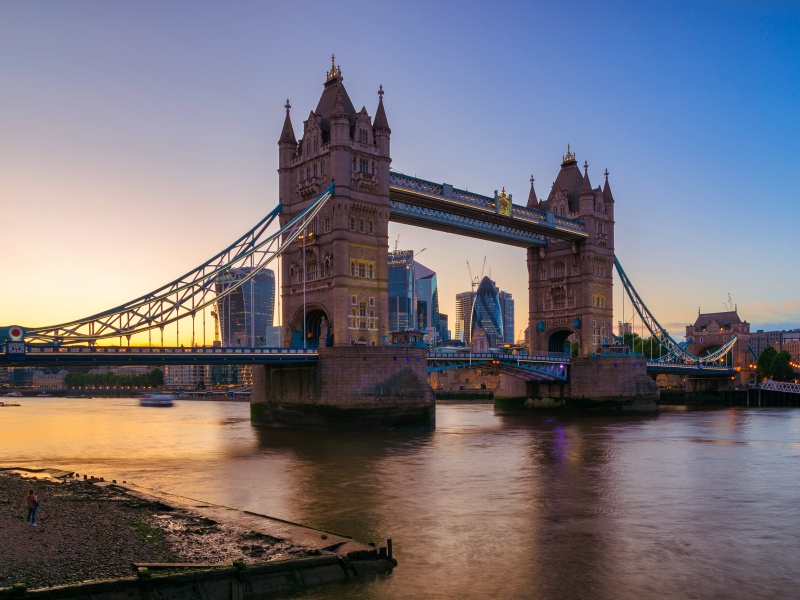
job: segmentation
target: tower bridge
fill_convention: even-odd
[[[142,362],[152,363],[239,362],[253,364],[251,416],[256,422],[315,427],[433,428],[434,394],[425,377],[429,372],[481,363],[529,382],[521,399],[536,409],[597,408],[639,414],[656,412],[657,389],[641,356],[607,356],[604,349],[612,338],[612,270],[616,268],[638,312],[674,360],[667,368],[702,367],[718,358],[714,353],[700,360],[670,338],[645,307],[617,260],[614,251],[615,202],[606,169],[604,186],[591,186],[586,160],[582,169],[569,146],[547,199],[539,200],[532,181],[526,205],[514,204],[504,191],[488,196],[392,171],[391,132],[380,87],[374,119],[364,107],[357,112],[344,86],[341,70],[334,64],[328,73],[317,106],[302,123],[302,136],[296,138],[289,101],[278,145],[279,200],[272,212],[236,242],[182,277],[140,298],[87,318],[53,326],[9,329],[17,332],[1,347],[7,364],[44,364]],[[388,346],[388,222],[396,222],[526,248],[529,289],[528,357],[429,355],[424,348]],[[283,348],[117,348],[113,352],[95,344],[107,340],[161,332],[170,324],[194,327],[195,319],[279,257]],[[578,341],[578,357],[564,356],[564,342],[571,336]],[[220,278],[225,270],[243,267],[240,278]],[[729,350],[735,338],[716,352]],[[268,233],[276,220],[280,231]]]

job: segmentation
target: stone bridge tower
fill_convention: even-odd
[[[714,313],[700,313],[698,308],[698,318],[694,324],[686,326],[686,338],[692,340],[686,350],[696,356],[702,356],[723,346],[730,341],[733,336],[737,336],[737,340],[731,351],[733,362],[730,366],[738,368],[738,384],[746,384],[752,375],[752,370],[749,366],[752,362],[749,346],[750,336],[750,323],[741,320],[737,310]]]
[[[589,238],[578,243],[548,238],[546,247],[528,249],[527,260],[529,280],[529,344],[531,353],[546,351],[562,352],[571,335],[579,341],[579,356],[590,356],[600,344],[613,343],[612,326],[612,277],[614,253],[614,200],[609,184],[607,170],[604,188],[592,188],[588,174],[588,162],[584,166],[584,174],[580,172],[575,155],[569,151],[563,158],[560,171],[546,200],[538,202],[532,183],[527,207],[552,212],[555,218],[564,217],[584,221]]]
[[[334,346],[381,346],[388,321],[388,247],[390,144],[390,131],[383,104],[381,87],[374,123],[364,107],[357,113],[344,86],[340,68],[333,63],[316,109],[310,112],[299,141],[295,138],[287,100],[285,122],[279,142],[279,188],[283,206],[280,220],[282,226],[304,209],[334,181],[336,193],[308,225],[307,234],[283,253],[281,268],[283,346],[301,347]]]

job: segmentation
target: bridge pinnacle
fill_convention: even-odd
[[[289,102],[289,99],[287,98],[286,104],[285,106],[287,113],[288,114],[290,110],[291,106]]]
[[[378,94],[381,101],[384,94],[384,92],[382,88],[382,84],[381,86],[380,84]]]

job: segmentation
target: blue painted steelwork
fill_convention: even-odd
[[[566,382],[568,378],[569,357],[554,357],[547,355],[536,356],[526,355],[511,355],[495,353],[480,353],[476,354],[462,353],[428,353],[428,374],[457,368],[486,367],[526,380],[549,381],[561,381]]]
[[[727,375],[734,376],[739,372],[733,367],[706,365],[700,362],[691,364],[662,362],[657,360],[651,361],[647,360],[647,370],[652,372],[663,373],[670,373],[687,374],[699,376],[712,376]]]
[[[752,345],[752,343],[748,341],[748,347],[751,354],[753,358],[757,361],[758,357],[758,354],[755,349]]]
[[[115,308],[78,320],[54,326],[26,328],[26,340],[59,344],[92,343],[103,339],[127,337],[158,328],[162,330],[167,325],[185,318],[193,318],[205,308],[237,289],[261,271],[300,235],[306,222],[314,217],[334,192],[334,182],[304,210],[277,232],[268,235],[267,230],[281,212],[281,202],[254,227],[227,248],[185,275],[150,293]],[[221,272],[240,267],[249,267],[248,275],[218,285]]]
[[[213,364],[226,363],[230,364],[273,363],[293,364],[298,363],[315,363],[318,359],[317,349],[226,347],[119,347],[78,345],[64,346],[25,344],[25,353],[8,354],[6,345],[0,345],[0,364],[10,364],[16,366],[72,365],[87,364],[95,365],[136,364],[156,365],[171,364]]]
[[[532,245],[544,245],[543,235],[570,240],[589,238],[583,221],[566,218],[547,212],[512,204],[503,209],[500,200],[458,189],[450,185],[432,182],[396,172],[390,172],[390,190],[403,198],[425,200],[426,206],[418,207],[412,202],[404,202],[398,198],[393,198],[392,213],[398,216],[445,225],[504,238],[517,242],[528,242]],[[510,223],[518,222],[520,226],[507,225],[501,229],[494,228],[480,214],[502,216]],[[460,209],[468,209],[466,214],[459,215],[466,220],[455,219]],[[428,209],[420,211],[410,211],[409,206]],[[527,229],[534,225],[535,233]]]
[[[542,235],[498,224],[453,214],[449,212],[436,210],[424,207],[419,207],[411,204],[390,200],[391,214],[404,216],[410,219],[426,222],[438,223],[467,231],[491,235],[521,242],[530,245],[546,246],[546,238]]]
[[[656,338],[662,346],[675,361],[682,361],[689,364],[701,363],[707,365],[719,360],[726,355],[734,345],[737,339],[736,335],[724,345],[714,352],[702,357],[698,357],[685,350],[686,344],[682,345],[677,343],[657,321],[641,299],[630,280],[624,271],[619,261],[615,255],[614,263],[624,288],[637,312],[652,336]]]

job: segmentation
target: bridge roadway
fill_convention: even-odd
[[[20,344],[0,344],[0,364],[31,367],[44,366],[145,364],[149,365],[184,364],[305,364],[317,362],[319,356],[318,349],[259,347],[120,347],[79,345],[58,347],[25,343],[23,353],[8,353],[9,349],[20,350]],[[517,354],[483,353],[479,354],[430,352],[427,358],[427,373],[467,367],[485,367],[529,381],[568,381],[570,358],[556,354],[526,355]],[[733,367],[686,365],[647,361],[647,371],[653,373],[670,373],[706,377],[732,376],[737,372]]]
[[[448,184],[431,182],[392,171],[390,178],[390,220],[396,222],[522,247],[546,246],[548,237],[578,242],[589,237],[583,222],[511,203],[510,199],[504,196],[493,198],[458,189]]]

